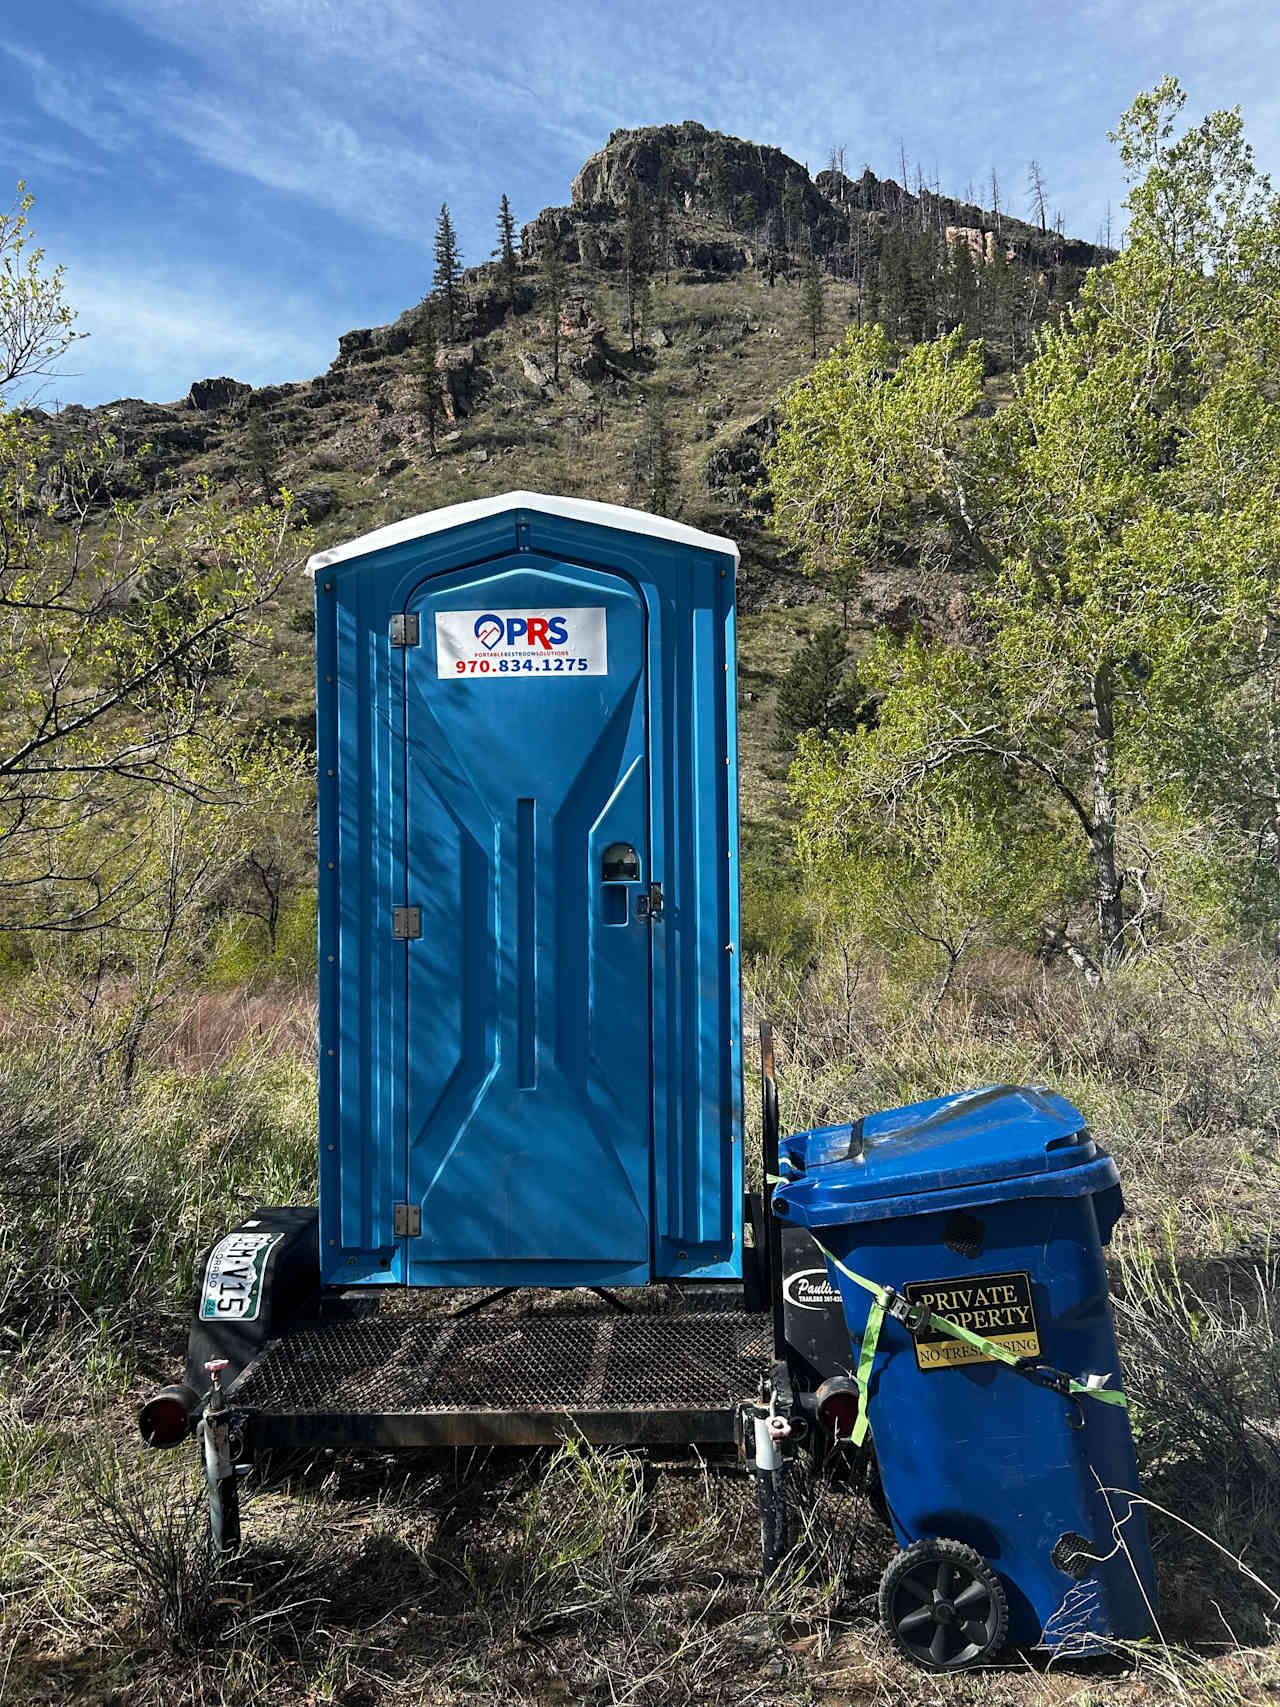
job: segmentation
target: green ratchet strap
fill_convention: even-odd
[[[855,1447],[863,1442],[868,1428],[869,1383],[884,1315],[891,1314],[914,1332],[926,1327],[964,1343],[984,1357],[1001,1363],[1024,1375],[1035,1376],[1034,1365],[1000,1345],[918,1305],[912,1305],[892,1287],[883,1286],[853,1271],[821,1243],[809,1228],[811,1238],[824,1258],[849,1280],[872,1295],[855,1377],[858,1389],[858,1411],[850,1438]],[[1123,1391],[1095,1386],[1061,1374],[1046,1384],[1066,1397],[1090,1399],[1127,1409],[1128,1400]],[[766,1175],[767,1185],[791,1183],[785,1176]]]
[[[861,1446],[869,1427],[869,1383],[884,1315],[883,1307],[878,1296],[871,1305],[862,1338],[856,1377],[858,1392],[858,1409],[850,1435],[853,1446]]]

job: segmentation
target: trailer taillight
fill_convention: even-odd
[[[832,1377],[820,1386],[816,1395],[817,1416],[824,1429],[837,1441],[850,1440],[858,1412],[858,1390],[855,1381],[845,1377]]]
[[[199,1404],[199,1396],[186,1384],[175,1384],[160,1390],[146,1401],[139,1412],[139,1426],[144,1443],[151,1447],[165,1448],[179,1445],[190,1431],[192,1414]]]

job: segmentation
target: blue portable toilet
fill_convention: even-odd
[[[614,1286],[680,1278],[740,1278],[739,1215],[742,1180],[734,607],[737,552],[731,542],[664,518],[605,504],[516,492],[413,517],[312,557],[316,601],[319,885],[320,1237],[326,1284]]]

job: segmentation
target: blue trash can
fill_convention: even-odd
[[[1057,1094],[1014,1086],[997,1086],[876,1114],[853,1124],[818,1129],[784,1140],[774,1207],[779,1218],[809,1228],[825,1254],[849,1326],[889,1514],[902,1549],[882,1583],[881,1614],[899,1650],[930,1669],[952,1670],[990,1656],[1004,1640],[1084,1655],[1146,1635],[1154,1622],[1154,1576],[1117,1356],[1102,1251],[1123,1208],[1115,1164],[1091,1137],[1081,1113]]]

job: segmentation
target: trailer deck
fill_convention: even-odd
[[[705,1296],[658,1309],[628,1305],[611,1296],[584,1303],[554,1294],[520,1303],[459,1292],[450,1308],[422,1312],[390,1298],[376,1315],[318,1322],[270,1342],[227,1391],[228,1406],[242,1414],[251,1449],[357,1444],[391,1447],[481,1444],[546,1445],[572,1435],[601,1444],[734,1444],[737,1409],[756,1392],[772,1354],[769,1316],[742,1310],[740,1291],[721,1302]]]

